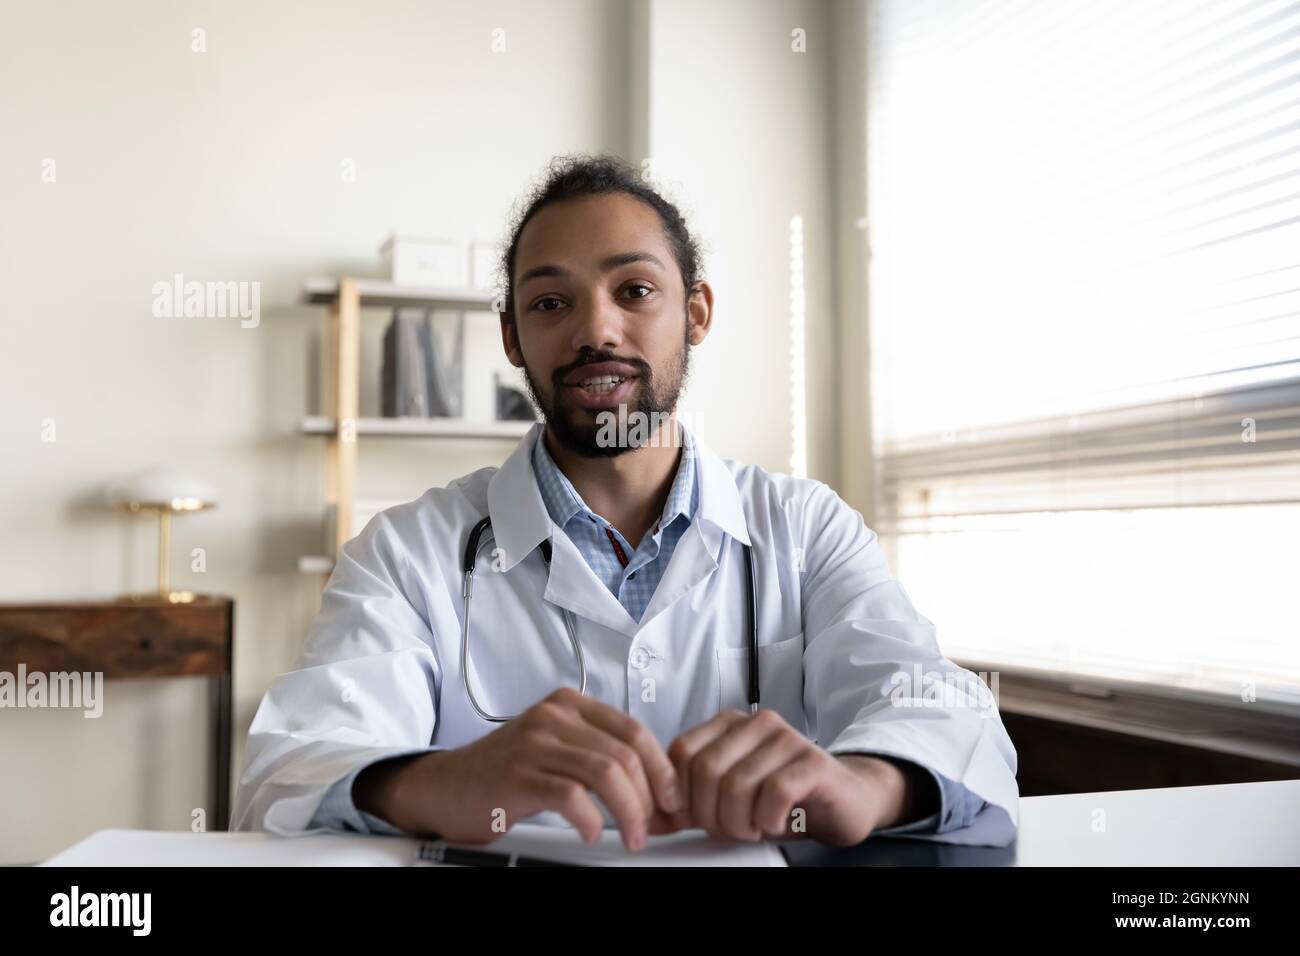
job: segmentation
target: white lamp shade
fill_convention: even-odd
[[[217,498],[217,489],[211,484],[171,468],[155,467],[140,473],[125,480],[110,488],[108,495],[110,502],[117,505],[165,508],[177,511],[197,510],[215,505]]]

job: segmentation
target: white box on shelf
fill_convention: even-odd
[[[384,268],[393,282],[400,285],[465,288],[469,284],[467,264],[464,245],[458,241],[447,239],[394,235],[380,247]]]

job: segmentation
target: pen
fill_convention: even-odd
[[[579,866],[580,864],[565,863],[524,856],[518,854],[484,850],[469,849],[450,846],[442,840],[421,842],[416,862],[428,862],[464,866],[507,867],[544,866]]]

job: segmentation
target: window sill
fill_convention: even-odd
[[[1280,706],[1241,702],[1200,693],[1115,680],[1069,677],[982,663],[954,661],[973,671],[998,672],[997,701],[1000,713],[1015,714],[1294,767],[1300,777],[1300,714],[1286,713]]]

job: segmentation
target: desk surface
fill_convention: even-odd
[[[1300,866],[1300,780],[1022,798],[1017,843],[1005,848],[962,846],[898,837],[874,837],[853,848],[838,849],[803,840],[778,843],[790,863],[800,866]],[[149,831],[101,831],[50,861],[75,865],[410,865],[417,840],[349,834],[324,834],[285,839],[262,833],[201,833]],[[771,845],[729,844],[733,864],[768,863],[761,856]],[[616,832],[610,830],[606,842],[623,856]],[[614,865],[646,865],[629,854]],[[664,859],[657,865],[674,865],[674,859]]]
[[[1300,866],[1300,780],[1251,783],[1030,797],[1021,799],[1019,836],[1013,845],[1005,848],[958,846],[898,837],[878,837],[852,848],[836,849],[802,841],[780,844],[793,865],[884,866]]]

